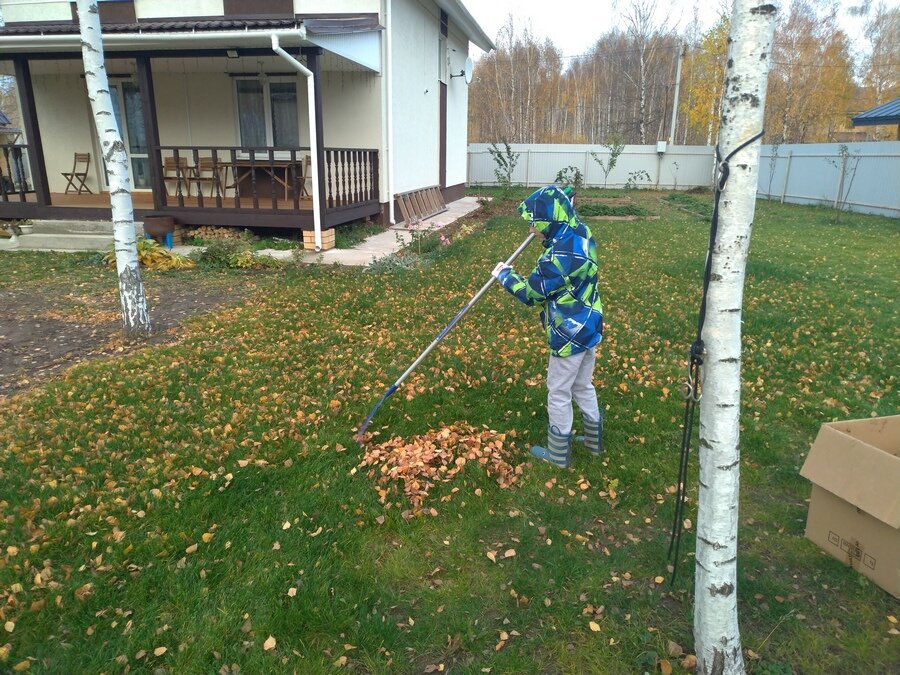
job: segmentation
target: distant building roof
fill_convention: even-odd
[[[854,116],[852,120],[854,126],[865,126],[895,124],[900,124],[900,97],[894,100]]]

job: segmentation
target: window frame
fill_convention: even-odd
[[[274,147],[274,131],[272,117],[272,97],[270,83],[293,83],[296,100],[296,119],[298,144],[297,148],[300,148],[301,110],[299,88],[297,84],[297,77],[286,75],[270,76],[250,74],[246,76],[237,76],[233,78],[232,92],[234,103],[234,116],[235,132],[238,144],[241,148],[240,156],[244,158],[249,157],[250,153],[244,150],[246,146],[242,137],[240,123],[240,97],[238,91],[238,82],[243,81],[252,81],[259,82],[262,86],[265,134],[267,148]],[[274,152],[274,158],[285,158],[290,154],[283,150]]]

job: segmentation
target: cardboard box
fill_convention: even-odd
[[[806,536],[831,555],[851,566],[896,597],[900,598],[900,415],[887,417],[835,422],[822,425],[800,473],[813,483],[806,532]]]

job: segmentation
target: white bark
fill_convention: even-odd
[[[150,323],[138,259],[127,155],[113,110],[104,56],[98,6],[96,0],[76,0],[86,84],[101,152],[106,164],[114,229],[114,244],[124,332],[128,336],[147,335],[150,331]]]
[[[756,141],[729,160],[730,176],[721,197],[718,236],[714,247],[703,338],[707,350],[703,368],[703,397],[700,419],[700,478],[696,554],[694,630],[699,673],[729,675],[745,672],[738,625],[737,604],[737,549],[740,453],[739,444],[741,327],[743,286],[756,199],[760,140]],[[754,0],[734,0],[729,52],[723,100],[719,147],[723,157],[762,130],[766,89],[777,7]]]

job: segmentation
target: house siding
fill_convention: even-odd
[[[453,186],[465,183],[467,179],[467,156],[468,150],[467,129],[468,87],[463,77],[448,78],[447,144],[446,186]],[[449,35],[450,74],[458,74],[463,70],[468,53],[468,40],[459,30],[455,30],[451,19]]]
[[[197,17],[205,16],[214,17],[222,17],[224,13],[224,0],[135,0],[135,10],[138,20],[144,20],[166,18]]]
[[[352,14],[367,13],[379,13],[381,8],[381,0],[294,0],[294,14],[331,14],[348,13]]]
[[[395,194],[439,184],[439,112],[438,47],[440,32],[439,9],[432,3],[427,4],[428,9],[415,0],[392,0],[392,25],[393,29],[391,63],[393,86],[392,114],[394,147],[392,154],[394,177],[393,190]]]

